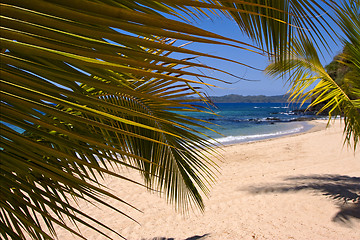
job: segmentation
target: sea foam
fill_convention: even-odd
[[[259,134],[250,135],[234,136],[230,136],[219,138],[217,138],[213,140],[211,140],[212,143],[216,143],[227,144],[245,142],[249,142],[264,139],[271,138],[284,135],[292,134],[300,132],[304,129],[304,126],[299,127],[284,131],[278,131],[273,133]]]

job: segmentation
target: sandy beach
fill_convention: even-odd
[[[80,208],[117,231],[128,239],[159,240],[188,239],[186,240],[232,239],[360,239],[360,153],[359,149],[354,153],[353,149],[343,146],[343,126],[338,122],[333,123],[331,127],[325,130],[326,120],[311,121],[316,126],[309,132],[251,143],[233,145],[224,147],[223,155],[224,159],[218,163],[220,171],[217,182],[211,189],[211,196],[205,200],[205,213],[191,212],[186,216],[176,213],[174,208],[156,194],[149,193],[144,188],[113,178],[107,178],[104,183],[118,196],[140,209],[142,213],[111,200],[110,204],[128,214],[139,222],[139,224],[104,207],[99,208],[85,203],[80,203]],[[81,232],[88,239],[107,239],[99,234],[80,225]],[[59,239],[79,239],[63,230],[57,229]],[[117,235],[107,232],[112,237],[120,239]],[[138,175],[132,177],[139,179]]]

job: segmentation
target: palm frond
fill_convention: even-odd
[[[207,156],[216,153],[207,137],[192,129],[201,126],[202,121],[185,116],[179,112],[206,110],[203,105],[177,98],[199,94],[205,102],[207,97],[201,90],[201,86],[213,86],[205,81],[209,79],[223,81],[188,69],[193,67],[218,71],[231,76],[228,72],[191,61],[194,56],[206,57],[246,65],[242,62],[185,48],[175,44],[174,40],[221,45],[262,54],[268,50],[280,56],[283,49],[287,48],[294,32],[306,32],[303,28],[313,29],[319,34],[311,19],[299,15],[315,11],[316,1],[225,1],[164,0],[160,1],[130,0],[93,1],[81,0],[1,0],[1,107],[0,126],[1,130],[0,195],[0,234],[5,239],[24,239],[26,234],[35,239],[48,239],[55,235],[53,224],[55,223],[80,236],[72,227],[65,224],[64,218],[70,218],[73,223],[83,224],[98,231],[94,224],[106,227],[95,219],[79,211],[69,203],[72,198],[92,201],[113,208],[101,199],[105,196],[129,204],[105,190],[98,180],[108,174],[142,185],[117,173],[115,169],[120,166],[134,168],[142,174],[145,180],[144,188],[161,190],[179,209],[187,210],[193,205],[203,209],[202,195],[209,192],[208,186],[214,181],[216,166]],[[203,30],[185,22],[211,14],[224,14],[235,19],[243,32],[249,35],[260,47]],[[183,60],[171,57],[173,52],[187,55]],[[168,18],[166,14],[178,17],[179,21]],[[113,209],[127,216],[122,210]],[[46,226],[40,225],[40,217]]]
[[[360,40],[359,1],[355,1],[353,5],[345,3],[342,7],[334,8],[339,18],[339,24],[347,38],[343,40],[347,50],[346,53],[339,55],[343,64],[347,64],[351,70],[344,76],[343,81],[347,83],[346,85],[339,85],[326,71],[320,61],[315,48],[309,40],[306,44],[297,42],[291,52],[291,58],[287,60],[275,62],[267,67],[266,71],[269,75],[276,76],[285,77],[289,76],[288,81],[291,87],[291,99],[295,101],[302,98],[304,102],[313,98],[309,107],[314,106],[320,103],[324,103],[324,106],[319,111],[329,110],[329,115],[330,119],[338,115],[342,115],[345,124],[344,128],[345,142],[356,148],[359,142],[360,136],[360,83],[359,85],[360,67],[359,63],[360,55]],[[320,80],[313,89],[309,90],[310,86]]]

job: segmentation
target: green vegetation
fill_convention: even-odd
[[[208,187],[215,180],[216,166],[207,156],[217,154],[206,136],[199,137],[190,126],[202,126],[200,121],[172,111],[199,111],[205,110],[193,101],[179,101],[181,97],[199,96],[205,102],[210,102],[201,91],[201,87],[210,86],[206,79],[222,81],[187,69],[194,68],[209,69],[231,75],[213,66],[208,66],[190,61],[196,56],[204,57],[246,64],[238,61],[187,49],[182,43],[191,41],[200,43],[222,45],[241,50],[267,54],[277,62],[286,61],[291,55],[288,50],[293,47],[308,47],[307,41],[314,40],[325,43],[321,29],[328,26],[328,21],[324,21],[326,3],[320,3],[316,0],[252,1],[221,1],[165,0],[160,1],[136,0],[1,0],[1,77],[0,216],[0,234],[2,239],[25,239],[27,235],[34,239],[52,239],[56,234],[52,225],[56,224],[81,237],[74,227],[65,224],[64,219],[69,218],[74,224],[83,224],[106,236],[106,232],[99,231],[97,227],[105,225],[68,203],[73,199],[81,199],[114,208],[101,200],[106,196],[130,205],[112,194],[99,184],[100,179],[108,174],[133,183],[143,185],[145,189],[161,191],[177,209],[185,211],[193,207],[204,208],[202,196],[209,193]],[[227,16],[237,22],[241,31],[254,41],[254,45],[246,44],[236,39],[231,39],[191,26],[190,20],[206,16],[211,17],[216,15]],[[346,131],[357,139],[360,133],[354,120],[354,109],[359,108],[358,102],[351,101],[330,84],[317,87],[324,90],[322,98],[328,99],[336,94],[340,94],[338,107],[346,107]],[[117,167],[128,167],[139,171],[145,183],[138,183],[117,173]],[[349,49],[351,53],[347,57],[356,67],[360,66],[357,53],[359,36],[354,36]],[[180,53],[188,57],[181,59],[171,57],[171,53]],[[295,91],[299,79],[292,79]],[[127,215],[119,209],[112,209],[120,214]],[[179,19],[173,21],[165,16]],[[23,134],[13,129],[22,129]]]
[[[325,68],[330,77],[335,80],[338,84],[341,84],[343,81],[345,74],[349,72],[350,68],[345,64],[341,62],[344,60],[346,61],[346,59],[343,59],[342,55],[344,55],[346,51],[344,48],[343,52],[335,56],[332,62],[325,66]]]
[[[208,98],[214,103],[284,103],[288,102],[289,98],[289,95],[285,95],[269,96],[262,95],[246,96],[234,94],[228,94],[230,95],[218,96],[209,96]],[[202,100],[199,98],[193,98],[195,97],[189,99],[195,99]]]
[[[349,43],[345,45],[342,53],[336,55],[331,63],[325,66],[326,71],[329,75],[349,97],[349,98],[354,100],[360,97],[357,93],[352,93],[358,82],[359,76],[356,77],[356,67],[353,62],[347,59],[347,56],[352,53],[348,49]],[[355,81],[350,80],[354,79]]]
[[[233,94],[230,95],[220,96],[221,97],[213,96],[208,97],[215,103],[282,103],[287,102],[288,98],[288,96],[286,95],[272,96],[259,95],[255,96],[245,96]]]
[[[345,75],[350,71],[350,67],[348,66],[349,62],[347,62],[347,64],[342,63],[342,61],[346,61],[347,60],[342,57],[346,51],[344,47],[343,53],[337,54],[334,58],[332,62],[325,66],[325,70],[329,75],[336,83],[342,89],[348,93],[346,93],[351,99],[351,93],[347,90],[352,89],[347,84],[345,80]],[[327,101],[323,101],[321,102],[310,106],[309,109],[311,111],[319,112],[319,114],[326,115],[328,115],[331,109],[327,107],[325,109],[324,107],[329,102]],[[318,95],[315,95],[311,97],[311,102],[315,101]],[[338,110],[335,114],[341,114]]]

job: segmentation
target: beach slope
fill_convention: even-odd
[[[205,213],[192,212],[187,216],[176,213],[174,208],[156,194],[152,194],[140,187],[117,179],[107,178],[104,183],[117,195],[140,209],[142,213],[112,201],[113,206],[128,213],[140,223],[140,225],[106,208],[100,208],[80,202],[80,208],[116,230],[128,239],[161,240],[180,239],[196,240],[211,239],[348,239],[360,239],[360,208],[359,204],[360,186],[360,152],[343,146],[343,125],[336,121],[330,128],[325,130],[325,121],[313,121],[317,126],[311,131],[305,133],[251,143],[226,146],[223,152],[224,159],[218,163],[221,168],[217,183],[213,186],[210,198],[205,200]],[[81,231],[87,239],[106,239],[97,233],[80,226]],[[58,228],[59,239],[76,239],[74,236]],[[119,238],[109,233],[113,238]]]

